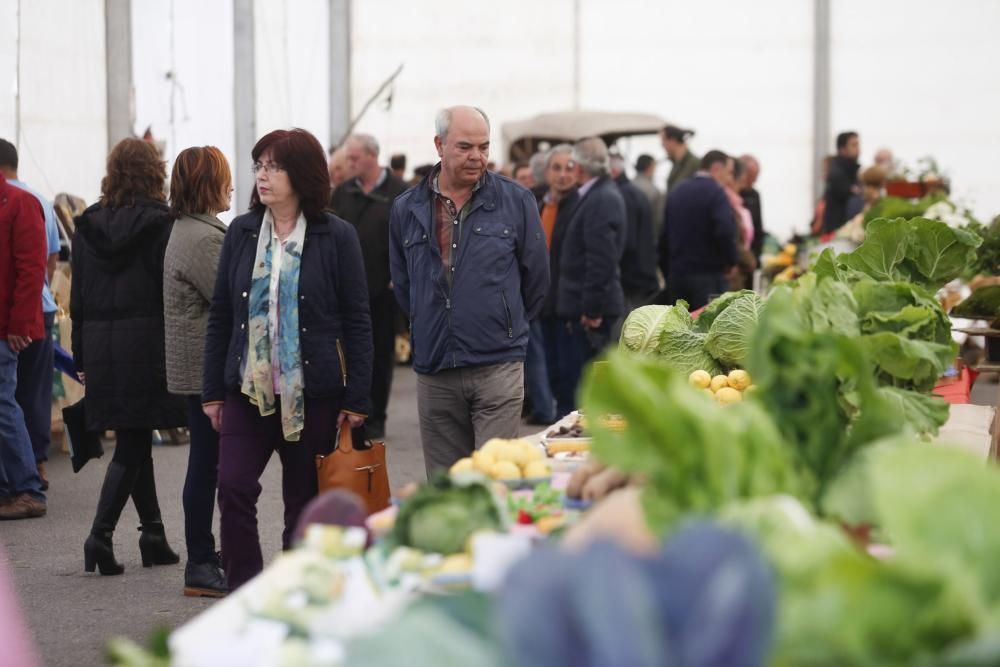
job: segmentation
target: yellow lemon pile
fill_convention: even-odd
[[[756,389],[748,372],[741,369],[736,369],[725,375],[720,374],[713,377],[707,372],[703,370],[696,370],[689,375],[688,381],[691,386],[702,390],[721,404],[730,404],[742,401],[745,394],[750,393]]]
[[[511,480],[542,478],[551,476],[551,470],[545,461],[543,452],[540,448],[524,440],[518,439],[511,440],[495,438],[488,441],[470,457],[460,459],[450,469],[451,474],[474,471],[482,473],[495,480]]]

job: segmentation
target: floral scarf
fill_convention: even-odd
[[[280,393],[281,408],[280,413],[284,440],[292,442],[299,441],[304,425],[304,385],[299,335],[298,294],[301,256],[305,235],[305,223],[301,216],[292,232],[285,242],[281,257],[277,304],[278,338],[276,347],[278,359],[275,363],[271,358],[272,344],[269,323],[269,303],[272,268],[272,215],[267,210],[260,230],[252,274],[249,298],[249,326],[247,363],[241,390],[258,409],[263,417],[273,414],[276,409],[275,385]]]

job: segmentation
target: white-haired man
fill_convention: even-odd
[[[529,323],[540,311],[548,285],[549,272],[545,241],[534,196],[512,180],[487,171],[491,129],[485,113],[474,107],[460,106],[442,110],[436,118],[434,143],[441,160],[421,183],[396,198],[390,219],[391,274],[397,301],[410,318],[414,369],[418,374],[417,397],[425,464],[428,474],[450,466],[493,437],[516,437],[523,401],[523,367],[529,336]]]
[[[624,301],[619,264],[624,249],[627,220],[625,203],[617,185],[608,175],[609,161],[607,147],[600,138],[590,137],[575,143],[573,154],[578,186],[578,200],[560,243],[558,266],[552,269],[559,272],[555,311],[562,324],[557,328],[562,339],[557,343],[556,374],[558,381],[554,389],[559,414],[564,414],[574,408],[576,390],[584,365],[610,341],[611,327],[624,311]]]
[[[389,216],[394,199],[407,189],[407,185],[389,170],[379,165],[379,144],[373,136],[366,134],[352,134],[344,143],[342,149],[351,178],[335,189],[331,201],[331,207],[335,213],[355,226],[361,244],[369,293],[374,351],[371,397],[371,412],[365,426],[366,436],[373,439],[385,438],[385,424],[395,362],[395,333],[396,303],[391,287],[389,264]]]

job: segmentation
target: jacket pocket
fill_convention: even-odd
[[[343,386],[346,387],[348,379],[346,361],[342,345],[341,338],[336,338],[336,346],[341,368],[341,374]]]
[[[511,311],[507,299],[505,290],[501,290],[500,293],[505,315],[505,321],[507,328],[507,338],[513,338],[513,321]]]

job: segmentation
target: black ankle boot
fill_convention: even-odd
[[[214,560],[206,563],[198,563],[188,562],[185,569],[184,595],[190,597],[200,597],[221,598],[228,594],[228,587],[224,573],[219,563]]]
[[[163,523],[150,523],[140,526],[141,535],[139,541],[139,545],[143,567],[150,567],[154,565],[171,565],[179,563],[179,555],[172,550],[166,539]]]
[[[116,561],[113,550],[112,536],[123,508],[128,499],[138,473],[138,468],[130,468],[119,462],[113,460],[108,466],[103,484],[93,525],[84,547],[85,572],[93,572],[97,567],[102,575],[120,575],[124,570],[123,566]]]
[[[95,572],[95,565],[102,575],[121,575],[124,571],[124,566],[117,562],[113,551],[112,538],[112,532],[96,532],[92,531],[86,540],[84,548],[85,566],[85,572]]]

